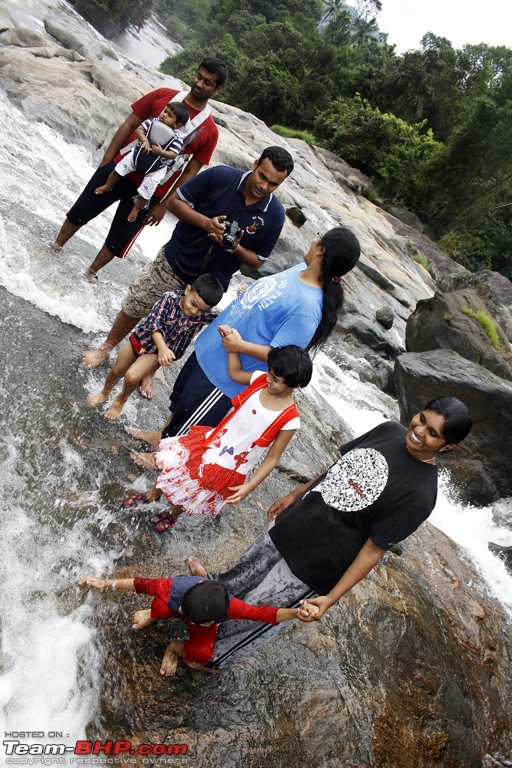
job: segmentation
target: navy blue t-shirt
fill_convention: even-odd
[[[192,205],[195,210],[210,218],[225,215],[230,223],[236,220],[243,231],[241,246],[256,252],[262,261],[269,257],[281,232],[285,217],[284,209],[273,193],[250,205],[245,205],[244,190],[245,179],[251,172],[244,172],[228,166],[218,166],[199,173],[179,188],[176,194],[184,201]],[[198,275],[209,272],[217,277],[226,290],[233,274],[239,269],[241,264],[238,258],[210,240],[205,231],[179,220],[170,240],[164,247],[165,256],[173,271],[189,285]]]
[[[340,448],[342,456],[303,496],[276,518],[275,526],[270,530],[270,537],[294,574],[321,595],[331,590],[351,564],[368,538],[378,547],[385,550],[409,536],[430,514],[435,505],[437,493],[437,467],[412,457],[405,445],[406,428],[396,422],[386,422]]]

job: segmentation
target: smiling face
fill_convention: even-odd
[[[292,390],[289,386],[285,383],[284,378],[277,376],[271,368],[266,375],[266,380],[269,394],[280,397],[288,395]]]
[[[451,451],[456,446],[453,444],[447,444],[443,434],[445,417],[432,410],[424,410],[415,415],[410,423],[406,438],[406,446],[411,455],[421,461],[426,461],[434,458],[437,453],[441,450],[446,451]]]
[[[207,305],[196,291],[192,290],[191,286],[187,285],[181,298],[179,303],[181,312],[186,316],[198,316],[211,309],[211,306]]]

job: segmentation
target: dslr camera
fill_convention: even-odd
[[[226,219],[223,223],[225,228],[223,236],[222,243],[223,247],[227,249],[232,249],[234,244],[238,237],[242,234],[243,230],[239,226],[237,221],[229,222]]]

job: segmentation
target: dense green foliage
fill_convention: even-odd
[[[482,45],[455,50],[449,41],[427,32],[420,49],[397,56],[377,27],[379,0],[359,0],[354,10],[340,0],[189,0],[186,4],[171,0],[154,0],[171,36],[183,44],[184,51],[163,61],[162,70],[190,82],[203,55],[216,55],[227,63],[231,74],[219,98],[257,115],[268,124],[312,133],[317,141],[372,177],[379,197],[412,209],[438,233],[443,250],[470,269],[493,268],[512,278],[512,143],[509,135],[512,124],[512,49]]]

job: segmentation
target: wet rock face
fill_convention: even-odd
[[[512,381],[512,367],[509,350],[510,346],[506,334],[494,320],[493,325],[499,341],[500,352],[494,348],[484,327],[472,316],[466,310],[491,319],[488,308],[482,299],[473,291],[466,289],[444,294],[438,292],[431,298],[418,302],[415,310],[408,319],[406,329],[406,345],[409,352],[417,352],[438,349],[453,349],[461,356],[484,367],[506,380]]]

